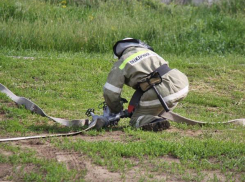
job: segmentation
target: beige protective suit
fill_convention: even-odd
[[[128,47],[123,53],[119,60],[115,63],[108,76],[107,81],[104,86],[103,91],[104,98],[106,103],[109,107],[113,113],[119,113],[122,109],[121,98],[121,94],[124,83],[125,84],[135,89],[137,88],[137,83],[141,81],[144,77],[155,70],[159,67],[164,64],[168,64],[164,59],[154,52],[148,49],[139,47]],[[186,75],[176,69],[173,69],[168,72],[162,76],[162,83],[156,86],[157,89],[171,110],[176,106],[178,102],[187,96],[189,84]],[[137,128],[147,124],[151,122],[156,119],[159,119],[158,115],[163,111],[163,107],[158,99],[156,94],[153,89],[150,89],[144,93],[141,98],[138,106],[133,113],[130,123],[133,126]]]

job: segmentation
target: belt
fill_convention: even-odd
[[[171,70],[171,68],[169,68],[167,64],[163,64],[163,65],[157,68],[154,72],[158,72],[160,76],[162,76]]]
[[[133,112],[138,105],[141,97],[146,91],[153,87],[158,97],[158,98],[163,106],[165,110],[165,111],[169,111],[168,107],[161,96],[158,92],[156,88],[155,89],[155,85],[160,84],[162,81],[161,77],[165,74],[169,72],[172,69],[170,68],[169,68],[167,64],[163,64],[151,73],[146,76],[145,79],[143,78],[144,81],[137,84],[141,85],[147,82],[149,87],[146,86],[146,89],[142,89],[142,87],[138,86],[138,87],[134,93],[130,101],[128,108],[128,112],[131,113]],[[154,83],[152,84],[150,83],[151,77],[154,77],[157,73],[160,79],[159,81],[155,81],[158,78],[155,78]]]

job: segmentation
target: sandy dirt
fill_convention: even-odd
[[[11,145],[17,146],[24,150],[29,149],[36,151],[38,157],[45,159],[54,160],[58,162],[66,165],[67,170],[71,170],[75,169],[77,171],[86,172],[85,181],[97,182],[112,181],[139,181],[143,177],[149,181],[181,181],[177,176],[168,172],[155,172],[149,171],[152,164],[146,160],[143,164],[136,165],[128,170],[125,174],[118,172],[110,172],[107,168],[103,166],[95,165],[90,158],[83,154],[79,152],[68,151],[62,150],[53,146],[48,140],[34,139],[26,140],[10,142]],[[80,135],[72,136],[72,139],[77,140],[81,139],[89,142],[106,140],[107,141],[114,141],[125,142],[125,133],[121,131],[114,131],[112,132],[106,132],[101,135],[95,136],[84,135]],[[8,176],[13,176],[13,181],[23,181],[13,174],[13,169],[19,171],[18,166],[13,166],[10,164],[0,164],[0,181],[8,181]],[[202,131],[180,130],[176,128],[172,127],[164,132],[177,132],[182,135],[189,136],[198,136],[203,134]],[[164,161],[168,163],[180,163],[180,160],[175,158],[171,156],[162,156],[164,157],[159,157],[158,162]],[[37,170],[37,168],[31,164],[25,166],[24,170],[28,171],[33,170]],[[5,151],[0,149],[0,155],[11,156],[13,152]],[[212,178],[213,173],[207,173],[207,178]],[[219,174],[219,178],[223,180],[223,175],[215,172],[215,174]],[[137,159],[132,159],[135,163],[137,164]],[[82,176],[76,176],[75,178],[77,179]]]

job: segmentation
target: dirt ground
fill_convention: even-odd
[[[56,148],[50,144],[48,140],[33,139],[29,140],[16,141],[10,143],[16,147],[17,146],[23,149],[29,149],[33,150],[37,152],[38,157],[46,159],[54,159],[58,162],[65,164],[68,170],[86,171],[85,181],[97,182],[112,181],[139,181],[142,176],[149,176],[149,172],[136,165],[136,166],[131,169],[124,176],[119,172],[110,172],[106,167],[100,166],[93,164],[92,160],[82,153],[66,151]],[[83,135],[72,136],[74,140],[81,139],[87,141],[100,141],[104,140],[111,141],[119,141],[123,142],[123,140],[125,133],[121,131],[115,131],[111,132],[107,132],[102,135],[97,136],[93,136]],[[0,164],[0,181],[7,181],[8,176],[14,176],[12,181],[21,181],[21,179],[16,178],[13,170],[14,166],[7,164]],[[167,174],[161,173],[162,174],[151,172],[150,175],[154,176],[149,181],[157,180],[158,181],[182,181],[176,177],[172,174],[166,173]],[[197,136],[202,134],[202,131],[181,130],[182,135],[193,136]],[[179,159],[174,158],[170,156],[164,156],[158,160],[163,160],[169,163],[180,163]],[[4,151],[0,149],[0,154],[8,156],[12,155],[12,153],[8,151]],[[35,166],[31,164],[26,166],[24,170],[28,171],[33,170]],[[180,132],[177,128],[171,127],[170,129],[166,130],[166,132]],[[219,179],[223,178],[222,174],[220,174]],[[14,169],[18,171],[18,166]],[[150,165],[149,163],[145,165]],[[207,177],[209,176],[207,173]]]

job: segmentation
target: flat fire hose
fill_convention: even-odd
[[[51,134],[34,136],[24,137],[8,138],[4,139],[0,139],[0,142],[11,141],[22,140],[40,138],[53,137],[66,136],[70,136],[77,135],[94,127],[96,123],[96,121],[91,123],[90,124],[88,119],[85,119],[67,120],[65,119],[52,117],[47,115],[40,107],[31,101],[23,97],[16,96],[15,94],[10,91],[10,90],[0,83],[0,92],[4,93],[16,103],[19,105],[24,105],[26,109],[31,111],[44,117],[47,117],[52,120],[62,125],[70,127],[77,126],[75,127],[80,127],[88,125],[88,129],[87,127],[86,129],[81,131],[68,133],[62,134]]]
[[[167,112],[163,112],[163,113],[158,116],[160,116],[169,120],[179,123],[185,123],[189,125],[200,125],[200,126],[212,124],[236,124],[240,125],[245,126],[245,118],[231,120],[226,122],[207,122],[192,120],[193,119],[186,118],[171,111]]]
[[[27,109],[40,115],[51,119],[54,121],[66,126],[82,126],[89,125],[87,129],[78,132],[74,132],[62,134],[51,134],[34,136],[24,137],[8,138],[4,139],[0,139],[0,142],[10,141],[23,140],[41,138],[53,137],[66,136],[73,136],[79,134],[92,128],[96,125],[96,121],[89,123],[89,121],[85,119],[76,120],[72,120],[70,121],[65,119],[57,118],[49,116],[38,106],[34,103],[27,99],[23,97],[18,97],[3,85],[0,82],[0,92],[4,93],[9,97],[15,102],[20,105],[24,105]],[[171,111],[167,112],[164,112],[159,115],[160,116],[172,121],[179,123],[185,123],[189,125],[197,125],[216,124],[232,124],[230,123],[238,124],[244,126],[245,126],[245,118],[231,120],[226,122],[217,122],[213,123],[207,122],[198,121],[183,117]]]

